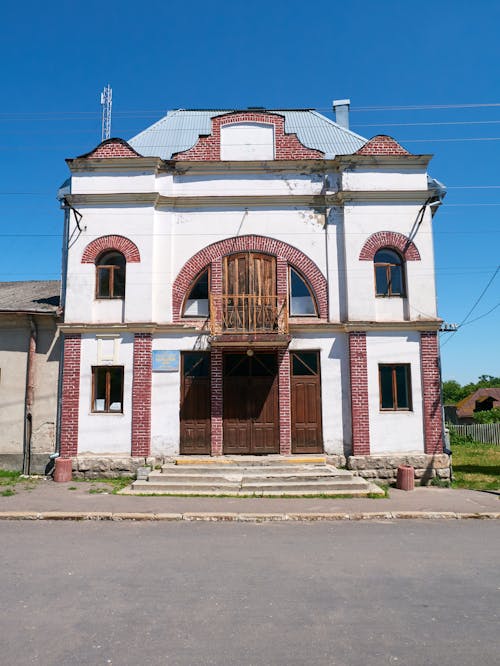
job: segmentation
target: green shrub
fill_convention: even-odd
[[[475,412],[473,415],[474,422],[479,424],[496,423],[500,422],[500,407],[495,407],[490,410]]]

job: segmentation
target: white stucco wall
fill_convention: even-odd
[[[380,231],[393,231],[407,236],[411,230],[421,206],[420,203],[404,203],[371,202],[373,203],[351,203],[345,206],[344,218],[345,247],[347,286],[347,303],[348,319],[356,321],[390,321],[428,319],[436,316],[436,305],[434,271],[434,260],[430,214],[428,210],[413,242],[420,253],[421,261],[405,261],[407,297],[376,298],[375,293],[374,270],[373,261],[359,260],[359,256],[365,242],[373,234]]]
[[[152,439],[152,455],[179,455],[180,425],[180,398],[181,376],[179,367],[179,372],[153,372],[152,381],[152,413],[151,417]],[[153,337],[153,350],[205,351],[206,347],[206,336],[188,335],[184,336],[163,334],[158,334]]]
[[[420,336],[418,332],[377,333],[368,332],[367,337],[367,360],[370,428],[370,449],[372,454],[407,452],[424,452],[422,401],[420,358]],[[379,371],[378,367],[379,363],[410,364],[412,403],[412,411],[380,411]]]
[[[133,370],[133,345],[134,337],[132,333],[123,333],[114,338],[92,334],[83,334],[81,342],[81,363],[79,409],[79,454],[87,453],[98,454],[118,454],[130,457],[131,451],[132,382]],[[92,385],[92,367],[97,365],[120,365],[124,367],[123,413],[93,413],[91,407]],[[110,341],[115,339],[116,343],[112,345],[113,349],[109,353]],[[99,344],[99,339],[107,341],[103,344]]]
[[[267,123],[266,124],[254,122],[250,123],[244,122],[223,125],[220,130],[220,147],[222,160],[252,160],[257,159],[270,160],[274,159],[274,126]]]

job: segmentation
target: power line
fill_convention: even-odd
[[[469,317],[482,299],[483,297],[494,280],[500,269],[500,265],[498,265],[494,273],[479,296],[474,303],[466,315],[459,324],[456,331],[450,335],[450,337],[443,343],[442,348],[455,336],[458,331],[467,321]],[[481,315],[478,319],[483,317]]]

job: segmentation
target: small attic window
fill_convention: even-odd
[[[274,125],[267,123],[256,123],[247,122],[243,123],[234,123],[221,126],[221,160],[273,160],[275,152],[274,147]]]
[[[208,268],[202,272],[194,282],[192,286],[184,306],[183,315],[185,317],[208,317],[209,313],[209,273]]]

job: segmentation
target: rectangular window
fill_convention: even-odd
[[[411,398],[411,377],[410,364],[400,364],[396,365],[380,364],[379,369],[380,399],[380,406],[381,410],[400,410],[409,411],[412,409]]]
[[[92,412],[117,413],[123,413],[123,388],[124,370],[123,366],[94,366],[92,369]]]

